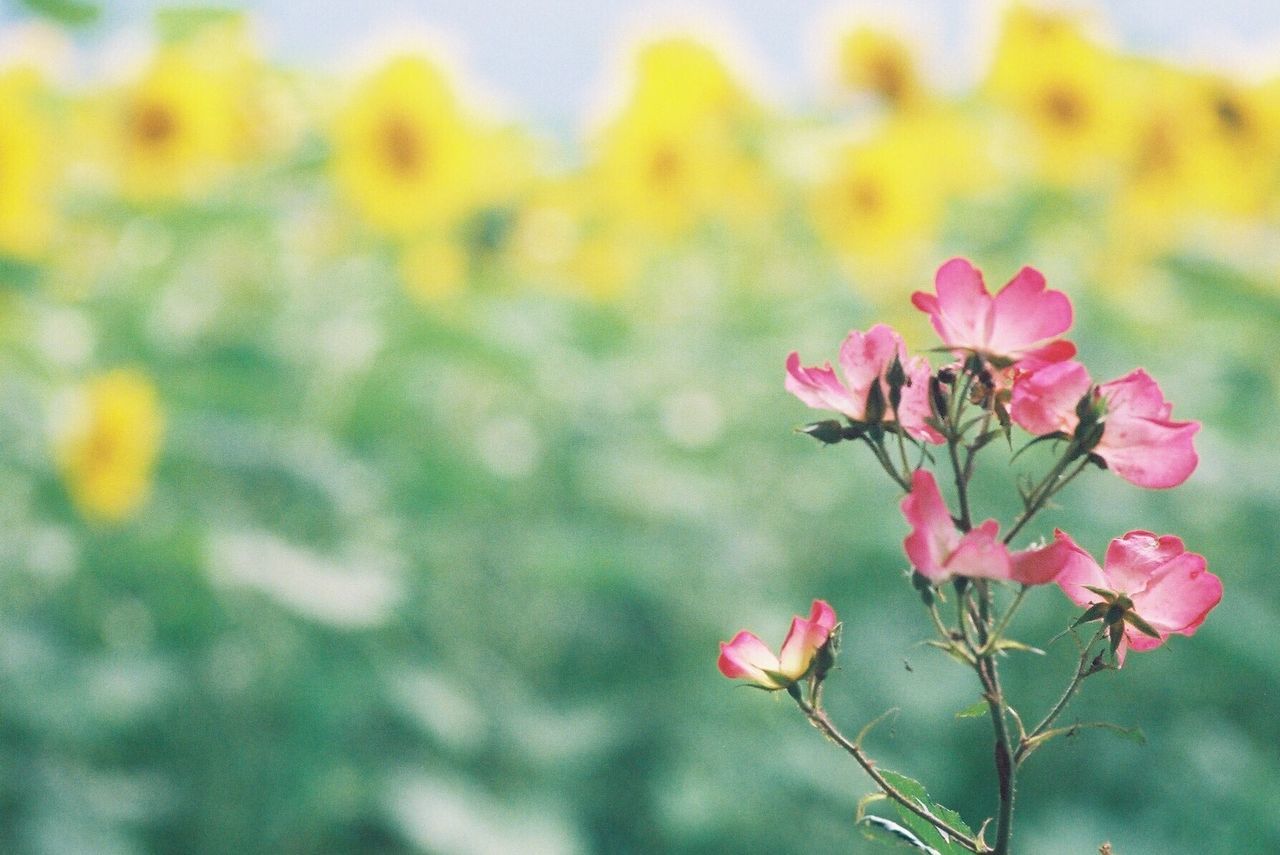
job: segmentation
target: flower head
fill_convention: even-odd
[[[1073,316],[1071,303],[1064,293],[1046,289],[1044,276],[1033,268],[1024,267],[994,298],[987,290],[981,273],[967,259],[955,258],[940,266],[935,279],[936,295],[915,291],[911,300],[917,308],[930,315],[932,324],[945,344],[952,349],[975,352],[998,363],[1044,364],[1068,359],[1076,353],[1071,342],[1055,338],[1070,328]]]
[[[1096,444],[1087,449],[1125,480],[1145,488],[1170,488],[1185,482],[1199,462],[1192,440],[1200,427],[1199,422],[1170,420],[1172,404],[1166,401],[1157,383],[1141,368],[1097,387],[1096,395],[1102,410],[1102,433]],[[1013,385],[1010,418],[1031,433],[1041,435],[1057,432],[1074,433],[1080,421],[1076,407],[1093,386],[1085,367],[1071,360],[1020,374]]]
[[[905,346],[897,332],[880,323],[866,332],[851,331],[840,348],[839,361],[846,382],[842,383],[828,362],[821,366],[803,366],[798,353],[792,351],[787,360],[786,389],[811,407],[839,412],[855,422],[895,420],[894,407],[885,407],[883,413],[869,413],[868,404],[876,390],[881,402],[890,400],[890,386],[886,377],[896,358],[906,374],[906,383],[901,388],[901,399],[896,409],[896,418],[907,432],[917,439],[934,443],[943,442],[941,435],[927,423],[931,413],[928,397],[929,364],[923,357],[908,358]]]
[[[741,631],[729,642],[721,642],[718,666],[722,674],[732,679],[746,679],[750,684],[769,690],[784,689],[801,679],[809,672],[818,651],[827,641],[836,623],[835,611],[824,600],[813,600],[809,619],[795,615],[779,655],[775,655],[758,637],[747,631]]]
[[[1090,588],[1110,591],[1129,599],[1133,612],[1156,634],[1154,638],[1126,621],[1116,653],[1118,663],[1122,665],[1128,648],[1140,652],[1157,648],[1172,634],[1192,635],[1223,596],[1221,579],[1207,570],[1204,556],[1186,551],[1181,539],[1173,535],[1158,536],[1146,531],[1132,531],[1111,541],[1102,568],[1085,552],[1059,531],[1058,536],[1069,544],[1069,557],[1056,580],[1068,598],[1078,605],[1090,606],[1104,602],[1104,597]]]
[[[73,501],[86,516],[110,522],[123,520],[145,501],[150,491],[152,470],[158,450],[163,424],[154,387],[148,378],[134,371],[115,370],[94,380],[82,393],[78,418],[69,424],[56,449],[56,456]]]

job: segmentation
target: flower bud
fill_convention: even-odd
[[[844,425],[836,420],[826,420],[808,424],[801,428],[797,428],[797,432],[806,434],[825,444],[835,444],[847,438]]]

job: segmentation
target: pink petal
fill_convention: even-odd
[[[730,678],[745,678],[757,684],[770,688],[780,688],[776,682],[765,674],[764,670],[779,671],[779,661],[763,642],[753,634],[747,631],[741,631],[728,643],[721,642],[721,653],[717,664],[721,673]]]
[[[895,356],[906,358],[905,348],[899,335],[887,325],[877,324],[866,333],[851,331],[842,344],[839,353],[839,362],[845,377],[848,393],[860,411],[865,414],[865,403],[874,383],[879,382]]]
[[[1142,530],[1133,530],[1111,541],[1106,552],[1103,571],[1108,581],[1105,587],[1129,594],[1141,592],[1161,567],[1184,553],[1185,548],[1181,539],[1173,535],[1157,536],[1151,532]]]
[[[1073,549],[1068,552],[1061,568],[1054,579],[1068,598],[1078,606],[1085,606],[1102,601],[1100,597],[1087,589],[1086,586],[1102,588],[1110,588],[1102,570],[1090,554],[1072,542]],[[1069,536],[1059,530],[1055,530],[1055,539],[1064,538],[1070,542]]]
[[[1010,558],[1007,548],[997,539],[998,525],[995,520],[989,520],[965,534],[946,563],[946,569],[950,574],[971,577],[997,579],[1010,579]]]
[[[1056,580],[1070,561],[1077,560],[1078,555],[1083,554],[1092,563],[1092,559],[1066,534],[1058,529],[1052,542],[1042,547],[1015,552],[1011,557],[1011,579],[1026,585],[1044,584]]]
[[[959,543],[960,535],[942,498],[933,475],[928,470],[920,469],[913,474],[912,491],[901,501],[901,510],[912,530],[904,541],[904,548],[915,569],[934,582],[943,580],[951,574],[943,565]]]
[[[860,419],[864,414],[865,396],[861,404],[856,404],[829,364],[825,363],[821,368],[801,366],[798,352],[792,352],[788,357],[786,365],[787,375],[784,387],[807,405],[814,408],[839,412],[853,419]]]
[[[803,676],[808,669],[817,650],[827,640],[829,629],[797,616],[793,620],[787,636],[783,643],[779,657],[779,672],[794,680]]]
[[[987,291],[980,272],[967,259],[955,258],[943,264],[935,276],[936,298],[918,291],[912,298],[914,306],[931,315],[931,322],[944,343],[951,346],[981,349],[986,343],[993,300]]]
[[[1017,354],[1041,342],[1058,336],[1071,326],[1073,315],[1070,300],[1061,291],[1046,291],[1044,276],[1033,268],[1025,267],[996,295],[991,316],[992,329],[987,341],[987,347],[994,353]]]
[[[1138,486],[1151,489],[1164,489],[1180,485],[1193,473],[1198,464],[1198,455],[1194,447],[1194,437],[1200,428],[1200,423],[1192,421],[1182,422],[1132,416],[1122,411],[1114,412],[1109,411],[1101,440],[1094,450],[1118,476]]]
[[[1023,351],[1017,362],[1018,366],[1027,370],[1034,370],[1055,363],[1071,359],[1077,354],[1077,348],[1072,342],[1060,339],[1052,341],[1042,346]]]
[[[1222,584],[1220,578],[1207,571],[1205,559],[1199,554],[1186,552],[1159,567],[1143,591],[1134,595],[1134,610],[1162,634],[1173,633],[1191,635],[1222,598]]]
[[[1100,393],[1108,402],[1110,411],[1121,411],[1129,415],[1165,419],[1171,414],[1172,405],[1166,402],[1158,384],[1143,369],[1139,368],[1122,377],[1100,385]]]
[[[929,398],[929,382],[932,371],[928,361],[922,356],[913,357],[905,366],[909,384],[902,389],[902,396],[898,411],[899,421],[908,434],[918,440],[934,444],[940,444],[946,441],[938,431],[926,422],[933,416]]]
[[[835,611],[827,602],[823,600],[815,599],[812,604],[809,620],[811,624],[823,628],[829,633],[834,627],[837,622]]]
[[[1009,414],[1013,421],[1034,435],[1039,436],[1061,431],[1070,434],[1079,422],[1074,410],[1081,398],[1089,391],[1091,380],[1084,366],[1076,361],[1064,361],[1018,375],[1014,383]]]

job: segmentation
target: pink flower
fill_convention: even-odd
[[[1071,556],[1056,580],[1068,598],[1078,605],[1087,606],[1102,602],[1102,598],[1084,586],[1114,591],[1127,597],[1133,602],[1133,611],[1159,633],[1159,638],[1152,638],[1125,623],[1123,639],[1116,651],[1118,664],[1123,665],[1127,648],[1140,652],[1157,648],[1172,634],[1192,635],[1222,597],[1222,584],[1220,578],[1207,571],[1204,556],[1186,551],[1180,538],[1170,535],[1158,536],[1146,531],[1132,531],[1111,541],[1101,568],[1087,552],[1072,543]],[[1058,536],[1070,542],[1060,531]]]
[[[1118,475],[1136,485],[1147,488],[1168,488],[1184,483],[1199,462],[1192,440],[1200,427],[1199,422],[1170,420],[1172,405],[1166,401],[1157,383],[1141,368],[1125,376],[1099,386],[1097,394],[1106,406],[1101,438],[1089,451],[1101,458]],[[1037,436],[1057,432],[1072,434],[1078,425],[1077,404],[1092,386],[1086,369],[1077,362],[1067,361],[1020,374],[1015,381],[1011,398],[1010,415],[1014,422]]]
[[[721,653],[718,662],[719,671],[727,677],[745,679],[751,684],[770,690],[783,689],[801,679],[808,673],[816,653],[826,642],[836,623],[835,611],[824,600],[813,600],[809,619],[795,616],[778,657],[757,637],[748,631],[741,631],[729,642],[720,644]]]
[[[917,308],[930,315],[933,326],[947,347],[976,352],[998,363],[1027,362],[1031,364],[1044,364],[1070,359],[1075,353],[1075,347],[1070,342],[1056,338],[1070,327],[1073,315],[1070,301],[1063,292],[1046,290],[1044,277],[1036,269],[1025,267],[993,298],[987,290],[981,274],[967,259],[955,258],[940,266],[935,279],[936,294],[913,293],[912,302]]]
[[[931,415],[928,396],[930,366],[923,357],[908,358],[905,346],[900,336],[887,325],[877,324],[865,333],[852,330],[840,347],[839,362],[846,382],[842,383],[828,362],[820,366],[802,366],[798,352],[792,352],[787,359],[785,388],[810,407],[840,412],[854,422],[868,421],[867,403],[874,385],[878,382],[885,406],[882,421],[894,421],[894,414],[888,405],[889,387],[885,376],[895,357],[899,359],[907,376],[897,414],[908,434],[925,442],[940,443],[945,440],[925,422]]]
[[[1198,457],[1192,442],[1200,427],[1200,422],[1170,420],[1172,404],[1166,401],[1157,383],[1141,368],[1127,375],[1099,386],[1099,393],[1106,402],[1107,410],[1102,438],[1093,450],[1117,475],[1141,487],[1157,489],[1178,486],[1190,476],[1198,464]]]
[[[960,532],[944,502],[933,476],[929,471],[921,469],[914,472],[911,492],[902,500],[901,509],[912,530],[904,541],[904,548],[916,571],[937,585],[955,576],[1009,580],[1028,585],[1043,584],[1053,580],[1069,556],[1068,552],[1058,541],[1043,547],[1011,553],[998,538],[998,522],[990,519],[966,533]]]

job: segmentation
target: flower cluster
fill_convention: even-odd
[[[927,809],[878,772],[857,741],[842,737],[821,707],[821,685],[833,661],[835,614],[825,602],[816,600],[808,620],[797,616],[778,656],[747,631],[721,645],[720,672],[768,690],[787,689],[811,722],[852,755],[903,813],[975,853],[1007,855],[1012,825],[1012,795],[1018,766],[1047,741],[1072,729],[1051,727],[1086,677],[1123,666],[1128,652],[1159,648],[1172,634],[1191,636],[1222,597],[1222,583],[1178,537],[1135,529],[1112,539],[1101,565],[1067,533],[1056,529],[1052,539],[1017,550],[1010,545],[1049,501],[1088,468],[1105,469],[1140,487],[1161,489],[1181,485],[1195,470],[1197,421],[1177,421],[1158,384],[1140,368],[1109,382],[1095,383],[1065,336],[1073,323],[1073,308],[1065,293],[1048,289],[1041,273],[1026,266],[993,296],[971,262],[957,257],[940,266],[933,293],[915,292],[911,303],[928,316],[951,360],[935,370],[926,357],[909,353],[900,335],[884,324],[849,334],[838,351],[839,376],[829,363],[807,367],[795,351],[786,359],[786,389],[807,405],[841,415],[802,429],[824,443],[862,442],[905,494],[899,505],[909,531],[903,542],[912,581],[931,617],[939,638],[929,642],[975,670],[993,723],[999,800],[994,847]],[[1072,603],[1083,608],[1068,630],[1097,623],[1093,638],[1079,643],[1080,662],[1061,700],[1032,728],[1005,698],[994,657],[1027,646],[1004,636],[1027,591],[1054,582]],[[1004,532],[996,518],[978,522],[968,492],[978,456],[1001,437],[1013,448],[1015,427],[1028,435],[1024,448],[1045,443],[1054,449],[1053,462],[1040,480],[1018,485],[1023,507]],[[934,470],[944,471],[954,484],[956,500],[948,505]],[[957,610],[949,625],[936,604],[954,596]],[[1018,588],[1002,608],[999,587],[1011,584]]]
[[[966,449],[970,458],[997,433],[1018,425],[1037,441],[1058,440],[1063,450],[1051,477],[1029,496],[1027,511],[1002,541],[997,520],[972,524],[966,507],[954,516],[943,499],[934,475],[925,468],[893,473],[908,492],[900,506],[911,531],[903,543],[913,569],[933,586],[960,576],[1038,585],[1056,581],[1073,601],[1088,606],[1101,601],[1093,586],[1129,598],[1131,620],[1116,651],[1121,662],[1125,649],[1150,650],[1172,633],[1191,634],[1220,597],[1220,582],[1204,569],[1204,559],[1190,552],[1180,568],[1198,562],[1199,571],[1166,572],[1164,562],[1126,560],[1148,534],[1132,531],[1113,541],[1107,564],[1131,570],[1103,571],[1062,531],[1046,546],[1010,552],[1007,545],[1023,523],[1072,477],[1091,463],[1143,488],[1170,488],[1185,482],[1199,462],[1193,442],[1200,423],[1174,420],[1158,384],[1141,368],[1113,381],[1095,384],[1065,335],[1074,320],[1071,303],[1063,292],[1047,289],[1043,275],[1025,266],[994,296],[988,291],[980,271],[963,258],[945,262],[937,272],[934,293],[915,292],[911,302],[926,315],[955,361],[935,372],[923,356],[909,356],[900,335],[883,324],[849,334],[838,352],[843,383],[829,365],[805,366],[794,351],[786,361],[786,388],[810,407],[835,411],[847,418],[847,426],[822,421],[806,429],[827,443],[862,438],[880,452],[885,432],[923,443],[966,445],[965,426],[953,423],[960,409],[976,405],[978,413],[971,421],[985,429]],[[1134,620],[1159,630],[1137,640]],[[1176,537],[1158,541],[1184,555]],[[961,469],[958,484],[969,476]]]

